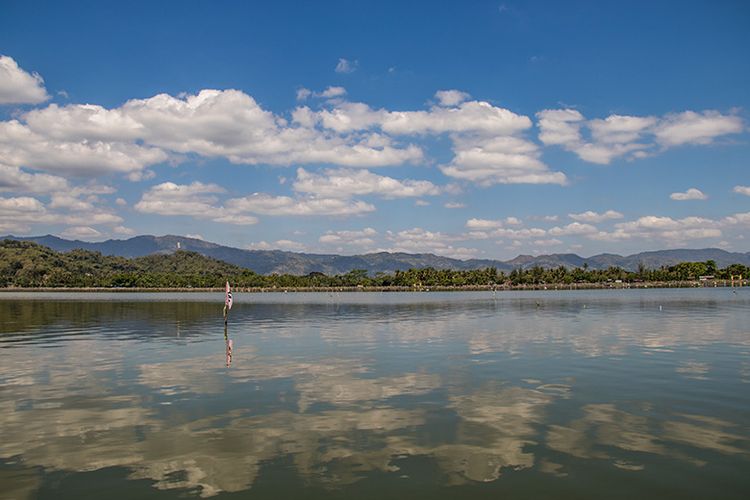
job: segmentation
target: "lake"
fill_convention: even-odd
[[[748,498],[750,494],[750,289],[708,289],[431,293],[295,293],[237,294],[226,330],[222,318],[223,294],[47,293],[0,292],[0,498],[184,498],[188,497],[323,498]]]

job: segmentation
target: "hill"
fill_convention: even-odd
[[[0,245],[0,286],[40,287],[44,286],[95,287],[180,287],[185,286],[220,287],[229,276],[236,280],[242,277],[249,281],[258,276],[249,270],[210,258],[194,252],[180,251],[169,254],[157,254],[130,259],[118,256],[106,255],[91,250],[75,249],[62,253],[32,242],[9,240],[1,240]]]
[[[750,253],[734,253],[719,249],[682,249],[653,251],[624,256],[613,254],[600,254],[585,258],[575,254],[521,255],[509,261],[485,259],[460,260],[432,254],[415,254],[382,252],[348,256],[329,254],[296,253],[278,250],[247,250],[225,246],[197,239],[171,235],[163,236],[143,235],[124,240],[110,240],[99,242],[72,241],[50,235],[34,237],[4,237],[11,239],[34,242],[62,252],[74,249],[82,249],[99,252],[104,255],[132,258],[155,254],[169,254],[182,250],[193,252],[263,274],[283,274],[304,275],[315,272],[331,275],[343,274],[356,269],[366,270],[371,276],[377,273],[392,273],[398,270],[426,268],[460,270],[482,269],[492,267],[504,272],[535,267],[554,268],[561,266],[571,269],[584,266],[596,270],[618,267],[634,272],[641,263],[651,269],[674,265],[680,262],[701,262],[713,259],[720,268],[735,264],[750,265]]]

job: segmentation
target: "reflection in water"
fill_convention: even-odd
[[[391,294],[382,302],[368,294],[371,304],[325,301],[251,304],[235,303],[231,336],[225,324],[223,341],[217,336],[215,302],[56,302],[0,300],[0,485],[11,497],[28,498],[55,483],[56,497],[80,497],[75,487],[53,482],[54,472],[95,473],[116,468],[131,480],[142,480],[166,494],[211,496],[253,488],[267,476],[289,489],[301,477],[300,486],[347,492],[363,483],[375,491],[413,483],[451,497],[477,485],[538,491],[553,497],[561,488],[578,496],[607,496],[596,477],[626,493],[642,491],[649,474],[663,475],[664,490],[697,495],[720,478],[728,498],[749,489],[750,480],[739,472],[750,466],[750,399],[747,393],[748,331],[742,319],[750,300],[740,293],[723,302],[714,291],[696,290],[686,297],[683,291],[660,292],[661,312],[646,295],[614,294],[609,302],[597,294],[546,296],[513,296],[479,301],[471,294],[423,303],[398,302]],[[111,475],[92,475],[86,481],[102,481],[107,490],[121,487]],[[233,339],[242,339],[242,350],[234,350]]]
[[[227,330],[228,326],[225,320],[224,329],[225,346],[226,356],[226,365],[227,367],[231,366],[232,361],[232,357],[233,343],[232,339],[229,339]]]

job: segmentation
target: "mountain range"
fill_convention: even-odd
[[[549,268],[564,266],[570,268],[587,266],[591,269],[605,269],[611,266],[617,266],[630,271],[636,270],[641,263],[650,269],[673,265],[681,262],[714,260],[719,268],[737,263],[750,266],[750,253],[728,252],[718,248],[696,249],[676,249],[653,251],[624,256],[613,254],[600,254],[585,258],[575,254],[521,255],[507,261],[484,259],[460,260],[432,254],[417,254],[382,252],[347,256],[341,255],[300,253],[277,250],[248,250],[225,246],[198,239],[172,235],[160,236],[143,235],[123,240],[112,239],[100,242],[90,242],[64,239],[51,235],[28,237],[5,236],[0,238],[31,241],[63,252],[79,248],[100,252],[104,254],[132,258],[158,253],[171,253],[179,249],[195,252],[252,270],[260,274],[283,273],[298,275],[320,272],[330,275],[343,274],[355,269],[362,269],[373,275],[379,272],[392,273],[397,270],[428,267],[461,270],[493,267],[506,272],[516,269],[538,266]]]

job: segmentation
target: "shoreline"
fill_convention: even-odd
[[[738,288],[750,286],[750,280],[745,279],[740,282],[735,281],[733,286],[730,280],[683,281],[618,283],[613,282],[597,283],[551,284],[499,285],[441,286],[376,286],[366,287],[362,286],[330,287],[236,287],[232,290],[236,293],[298,293],[321,292],[442,292],[487,291],[501,292],[505,291],[544,290],[555,291],[629,289],[702,288]],[[6,287],[0,289],[0,293],[21,292],[82,292],[123,293],[217,293],[224,292],[224,288],[171,287],[167,288],[119,287]]]

